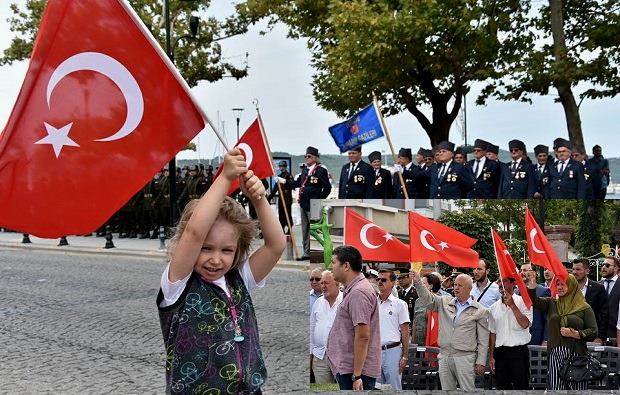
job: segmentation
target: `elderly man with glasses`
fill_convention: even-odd
[[[586,199],[586,190],[584,170],[583,165],[571,158],[572,154],[573,146],[569,141],[558,137],[554,142],[554,149],[558,160],[550,168],[550,182],[545,197],[553,199]]]
[[[474,159],[467,162],[466,167],[472,172],[474,180],[474,185],[472,190],[468,193],[467,197],[471,199],[476,198],[489,199],[493,199],[497,197],[499,181],[501,173],[500,165],[497,161],[486,158],[487,150],[489,143],[480,139],[476,139],[474,143],[474,148],[473,153]]]
[[[521,140],[512,140],[508,143],[511,156],[511,161],[502,165],[502,169],[499,186],[498,198],[503,199],[529,199],[533,198],[536,191],[537,179],[534,166],[528,161],[523,159],[526,151],[526,146]]]

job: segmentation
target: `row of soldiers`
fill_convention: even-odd
[[[119,238],[157,238],[160,227],[168,228],[171,222],[170,177],[169,168],[162,169],[133,196],[118,212],[118,224]],[[209,188],[213,181],[213,166],[209,165],[205,167],[202,163],[194,165],[176,168],[176,193],[178,197],[176,201],[179,214],[190,200],[200,198]]]
[[[562,138],[556,138],[553,145],[553,156],[545,144],[534,147],[535,163],[528,157],[525,143],[519,140],[511,140],[508,145],[511,161],[504,163],[498,160],[499,147],[481,139],[475,140],[473,147],[473,159],[466,161],[466,154],[456,149],[452,142],[442,141],[433,150],[420,148],[414,159],[410,148],[400,148],[394,174],[381,166],[381,152],[375,151],[368,156],[369,163],[362,161],[361,146],[349,152],[349,163],[342,167],[339,188],[339,198],[397,199],[410,198],[426,199],[430,198],[449,199],[527,199],[536,198],[559,199],[604,199],[610,181],[609,162],[603,157],[601,146],[593,146],[592,157],[588,158],[584,148],[577,146]]]

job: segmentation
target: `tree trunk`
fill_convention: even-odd
[[[569,139],[574,144],[584,146],[579,110],[571,88],[571,82],[564,73],[564,70],[568,64],[567,50],[564,31],[562,8],[562,0],[549,0],[551,23],[551,29],[553,40],[553,48],[556,73],[560,73],[561,77],[556,77],[553,82],[558,93],[563,106],[566,119]]]

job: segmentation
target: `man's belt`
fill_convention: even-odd
[[[381,349],[384,350],[390,349],[401,345],[401,343],[399,342],[392,342],[381,346]]]

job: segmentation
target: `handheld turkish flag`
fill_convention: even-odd
[[[101,225],[115,212],[204,127],[204,120],[191,98],[189,89],[172,64],[130,7],[123,1],[54,0],[47,3],[24,82],[7,124],[0,138],[0,226],[43,237],[54,238],[64,235],[89,233]]]
[[[500,278],[510,278],[514,279],[520,291],[521,296],[525,304],[528,308],[532,308],[532,302],[527,291],[527,288],[522,278],[517,269],[514,261],[499,234],[491,227],[494,246],[494,249],[500,274]]]
[[[409,246],[405,244],[377,225],[368,220],[350,208],[345,208],[345,225],[344,244],[357,248],[360,252],[364,260],[371,261],[394,262],[409,262]]]
[[[478,253],[470,248],[478,241],[454,229],[416,213],[409,211],[410,260],[415,262],[420,261],[430,262],[435,261],[442,261],[453,267],[469,267],[474,268],[478,267],[479,257]]]
[[[426,341],[426,345],[430,347],[439,347],[438,343],[439,331],[439,324],[438,311],[428,310],[427,324]]]
[[[539,266],[546,268],[552,272],[566,284],[568,277],[568,272],[560,260],[555,251],[547,239],[530,212],[528,208],[525,209],[525,221],[528,244],[528,253],[531,262]]]
[[[259,179],[264,179],[274,175],[274,170],[261,131],[260,123],[258,117],[243,134],[235,146],[241,151],[246,160],[246,164],[249,170],[252,170]],[[232,182],[227,194],[229,195],[239,188],[239,179]],[[214,178],[219,176],[224,166],[220,166],[218,169]]]

